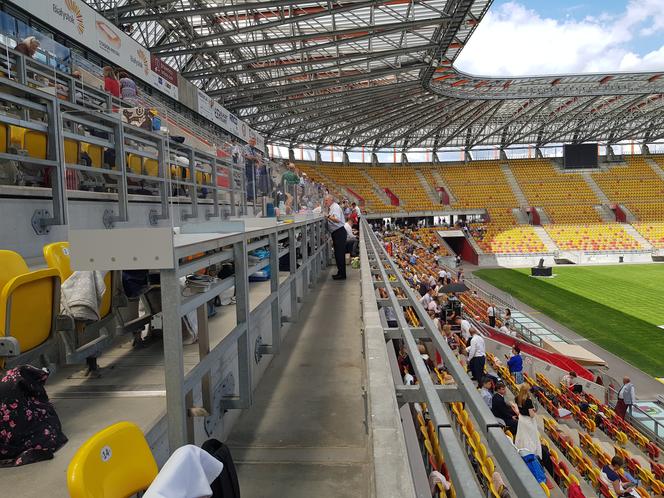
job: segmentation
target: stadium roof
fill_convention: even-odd
[[[510,78],[471,75],[455,70],[454,61],[491,5],[491,0],[258,0],[220,2],[211,0],[86,0],[196,84],[266,135],[271,143],[335,145],[345,148],[363,146],[373,149],[396,147],[403,150],[415,148],[474,147],[485,145],[545,144],[565,142],[640,140],[650,142],[664,138],[664,72],[541,76]]]

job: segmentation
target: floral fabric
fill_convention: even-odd
[[[0,467],[13,467],[53,458],[53,453],[68,441],[63,433],[59,419],[44,389],[44,385],[49,375],[48,371],[28,365],[24,365],[0,373]]]

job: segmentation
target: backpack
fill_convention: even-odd
[[[209,453],[223,463],[223,469],[220,475],[212,482],[210,486],[213,492],[212,498],[240,498],[240,490],[237,476],[237,472],[228,446],[216,439],[209,439],[200,447]]]

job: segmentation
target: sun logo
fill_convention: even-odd
[[[68,10],[74,15],[75,21],[76,26],[79,34],[83,34],[85,29],[84,20],[80,8],[77,3],[73,0],[65,0],[65,4]]]
[[[149,63],[148,59],[146,55],[141,49],[137,50],[137,55],[140,61],[142,62],[144,71],[146,76],[148,75],[149,71]]]

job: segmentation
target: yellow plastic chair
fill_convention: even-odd
[[[158,474],[157,464],[142,432],[138,426],[130,422],[119,422],[95,434],[80,447],[70,462],[67,471],[67,487],[72,498],[114,498],[127,497],[147,489]]]
[[[16,252],[5,250],[0,250],[0,336],[10,336],[17,340],[21,353],[27,352],[43,344],[53,335],[55,328],[55,318],[59,310],[60,277],[58,271],[51,268],[31,271],[21,256]],[[0,366],[5,363],[0,357]]]
[[[73,272],[71,268],[69,246],[69,242],[55,242],[47,245],[43,247],[43,254],[47,265],[51,268],[57,269],[60,275],[61,282],[64,282]],[[108,271],[104,278],[106,289],[101,302],[99,311],[100,318],[104,318],[111,312],[112,284],[112,272]]]

